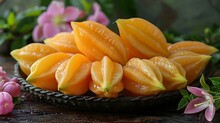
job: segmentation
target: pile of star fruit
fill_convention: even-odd
[[[212,54],[218,51],[215,47],[196,41],[184,41],[172,44],[167,43],[166,39],[160,29],[146,20],[139,18],[132,18],[128,19],[119,19],[116,21],[120,35],[116,34],[105,26],[93,21],[73,22],[71,23],[73,31],[71,32],[63,32],[59,33],[53,37],[44,40],[44,43],[32,43],[20,49],[17,49],[11,52],[12,57],[17,60],[21,69],[27,76],[26,80],[33,85],[46,90],[55,91],[59,91],[68,95],[83,95],[89,90],[96,94],[99,97],[107,97],[111,98],[118,97],[119,93],[123,92],[127,92],[126,94],[134,96],[138,95],[145,96],[154,95],[163,92],[171,91],[183,88],[192,83],[202,73],[209,61]]]

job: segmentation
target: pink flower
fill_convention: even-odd
[[[0,80],[0,92],[1,92],[3,88],[4,82],[3,80]]]
[[[17,83],[13,81],[12,81],[5,83],[3,86],[2,91],[5,92],[9,93],[12,97],[18,97],[19,96],[21,92],[20,85]]]
[[[75,20],[79,18],[81,14],[81,12],[78,8],[74,7],[71,6],[66,8],[64,7],[64,3],[59,1],[52,1],[48,8],[46,12],[42,13],[43,14],[39,16],[38,20],[38,24],[34,29],[32,34],[33,36],[34,41],[41,41],[46,38],[52,37],[58,33],[61,32],[69,32],[72,30],[70,24],[70,22]]]
[[[187,90],[196,96],[198,96],[198,98],[196,98],[190,101],[186,108],[184,112],[184,114],[191,114],[199,112],[203,110],[205,110],[205,117],[208,121],[212,121],[213,118],[215,114],[215,107],[213,103],[214,103],[213,96],[208,93],[203,89],[195,87],[191,87],[189,86],[188,85]]]
[[[109,24],[109,20],[105,14],[101,11],[99,4],[95,2],[93,5],[93,15],[91,15],[88,17],[88,21],[89,20],[95,21],[104,25],[108,25]]]
[[[11,95],[6,92],[0,92],[0,115],[5,115],[12,111],[13,110],[14,106]]]
[[[3,69],[0,65],[0,81],[3,80],[3,82],[9,81],[9,77],[8,79],[7,74],[4,70],[3,72]]]

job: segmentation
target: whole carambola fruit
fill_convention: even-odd
[[[149,60],[136,58],[131,58],[123,68],[124,73],[123,78],[124,86],[126,90],[134,94],[139,95],[151,95],[159,93],[161,91],[165,90],[165,87],[164,87],[161,73],[158,68],[153,62]]]
[[[90,83],[90,90],[96,94],[100,97],[117,97],[119,92],[123,90],[124,86],[123,85],[122,79],[123,75],[123,71],[122,66],[118,63],[112,61],[109,57],[105,56],[104,56],[102,60],[93,62],[91,69],[91,72],[92,80]]]
[[[92,62],[86,57],[84,55],[80,54],[75,54],[68,60],[59,65],[55,74],[55,77],[58,83],[58,90],[63,93],[69,95],[81,95],[85,93],[89,90],[89,81],[91,80],[90,71]]]
[[[73,28],[74,32],[74,39],[77,46],[80,51],[92,61],[101,61],[104,56],[108,56],[110,58],[114,61],[119,63],[123,65],[127,62],[127,52],[124,46],[121,41],[120,37],[105,26],[96,22],[90,21],[86,21],[82,22],[72,22],[71,24]]]
[[[47,46],[48,45],[61,52],[71,53],[75,54],[73,53],[80,53],[80,52],[77,47],[74,40],[73,32],[63,32],[56,34],[54,37],[48,38],[44,40],[44,42]]]
[[[218,49],[213,46],[210,46],[204,43],[196,41],[182,41],[180,42],[179,42],[169,45],[168,49],[171,54],[177,51],[182,50],[192,51],[193,52],[206,55],[210,55],[218,51]]]
[[[150,58],[156,56],[165,56],[165,57],[169,55],[167,48],[168,46],[166,39],[160,29],[158,28],[154,25],[146,20],[139,18],[132,18],[128,19],[118,19],[116,22],[118,26],[120,34],[120,36],[122,39],[122,41],[128,49],[129,54],[129,58],[137,57],[138,58]]]
[[[186,74],[185,70],[180,64],[168,59],[169,58],[158,56],[156,56],[150,59],[159,69],[162,75],[163,79],[163,83],[166,89],[166,91],[176,90],[182,88],[184,88],[187,84]]]
[[[182,65],[186,72],[186,77],[188,81],[188,85],[192,83],[203,71],[211,58],[212,57],[208,55],[204,55],[196,53],[189,51],[184,50],[180,50],[180,51],[175,52],[168,57],[169,59],[178,63]]]
[[[36,87],[38,87],[46,90],[57,91],[57,82],[55,78],[55,73],[59,65],[66,60],[67,60],[71,58],[71,55],[66,53],[58,52],[57,53],[53,53],[46,56],[36,61],[31,67],[31,72],[27,78],[26,79],[28,82],[32,84]]]
[[[22,71],[27,75],[31,74],[30,73],[30,68],[34,62],[41,58],[50,54],[53,53],[57,52],[58,51],[53,48],[47,45],[40,43],[32,43],[30,44],[29,44],[19,49],[16,49],[14,50],[10,53],[13,58],[16,59],[19,64]]]

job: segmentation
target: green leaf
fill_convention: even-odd
[[[35,26],[36,26],[37,22],[36,23],[37,19],[36,17],[26,17],[24,18],[19,21],[15,30],[18,32],[24,34],[22,33],[26,33],[32,31]]]
[[[66,0],[65,3],[65,4],[70,6],[74,6],[80,9],[84,9],[81,3],[81,0]]]
[[[216,110],[220,109],[220,99],[214,101],[216,102],[214,103],[216,108]]]
[[[85,12],[87,15],[90,14],[91,9],[92,5],[92,2],[89,2],[85,0],[80,0],[81,3],[85,11]]]
[[[208,90],[210,90],[210,88],[208,84],[206,84],[205,79],[203,74],[200,79],[200,83],[203,88],[203,89]]]
[[[187,98],[182,98],[178,104],[178,106],[177,110],[179,110],[185,107],[188,103],[189,102]]]
[[[112,0],[96,0],[100,5],[101,6],[101,10],[111,19],[113,19],[113,18],[115,14],[115,7]]]
[[[6,21],[1,19],[0,22],[0,29],[4,29],[8,27],[6,22],[4,22]]]
[[[15,23],[16,22],[15,17],[15,13],[12,11],[11,11],[8,16],[7,19],[7,23],[9,26],[13,26]]]
[[[40,6],[48,6],[52,0],[40,0]]]
[[[219,52],[214,54],[213,53],[211,60],[212,63],[214,64],[218,64],[220,60],[220,53]]]
[[[37,7],[30,8],[22,12],[18,13],[17,18],[17,20],[20,20],[27,17],[38,17],[42,12],[46,10],[46,7],[42,6],[43,7],[35,6]]]
[[[21,102],[21,98],[19,97],[13,97],[13,101],[14,105],[20,104]]]
[[[10,33],[1,33],[0,38],[0,45],[1,45],[6,41],[7,41],[13,38],[13,35]]]
[[[26,45],[27,43],[27,41],[25,39],[21,38],[18,39],[12,42],[11,47],[11,51],[15,49],[18,49]]]
[[[39,16],[42,12],[43,11],[47,10],[46,9],[46,7],[40,7],[36,6],[36,7],[28,9],[24,12],[25,16],[28,17]]]
[[[220,77],[212,77],[208,79],[211,80],[212,84],[216,86],[216,85],[220,85]]]
[[[114,11],[120,15],[117,15],[121,18],[128,18],[135,17],[137,16],[136,5],[135,1],[133,0],[126,0],[126,2],[123,0],[113,0],[114,6],[115,4],[114,8],[118,11]]]
[[[188,96],[188,100],[193,100],[196,96],[191,94]]]
[[[179,90],[183,97],[189,96],[189,95],[188,91],[187,91],[183,89],[179,89]]]
[[[217,86],[211,86],[211,91],[215,92],[216,94],[214,95],[217,95],[217,92],[220,97],[220,86],[219,85]]]

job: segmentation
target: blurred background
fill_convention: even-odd
[[[169,41],[171,42],[176,40],[177,41],[186,39],[195,40],[203,40],[205,43],[207,38],[212,38],[211,40],[217,39],[219,43],[220,31],[219,27],[220,21],[220,0],[63,0],[66,6],[75,6],[80,9],[84,10],[88,12],[88,14],[92,12],[92,7],[88,5],[97,2],[101,6],[101,10],[106,14],[110,21],[110,22],[107,26],[116,32],[117,32],[117,27],[115,21],[119,18],[125,18],[138,17],[143,18],[149,21],[157,26],[162,30]],[[0,23],[0,32],[1,34],[0,43],[13,37],[16,35],[21,36],[20,41],[17,41],[11,49],[22,46],[26,44],[31,41],[32,37],[28,32],[32,32],[34,27],[37,23],[37,17],[43,12],[44,12],[52,0],[0,0],[0,14],[1,18]],[[11,26],[3,25],[10,19],[9,14],[13,11],[16,19],[11,22]],[[31,9],[36,13],[32,12],[32,16],[23,17],[26,10]],[[5,36],[7,30],[13,32],[12,35]],[[24,44],[20,43],[22,39]],[[214,39],[212,37],[215,32]],[[212,44],[209,40],[208,44]],[[24,30],[19,30],[22,28]]]
[[[214,24],[220,24],[220,0],[97,0],[100,4],[103,10],[108,16],[113,24],[116,19],[121,18],[139,17],[144,18],[156,25],[162,30],[167,29],[171,29],[178,32],[187,34],[192,33],[202,33],[202,31],[205,27],[210,26]],[[0,7],[1,15],[6,11],[12,8],[19,12],[32,7],[40,5],[41,6],[47,6],[51,0],[33,0],[29,1],[25,0],[1,0],[2,2]],[[80,0],[63,0],[70,5],[75,5],[82,9],[81,5]]]

